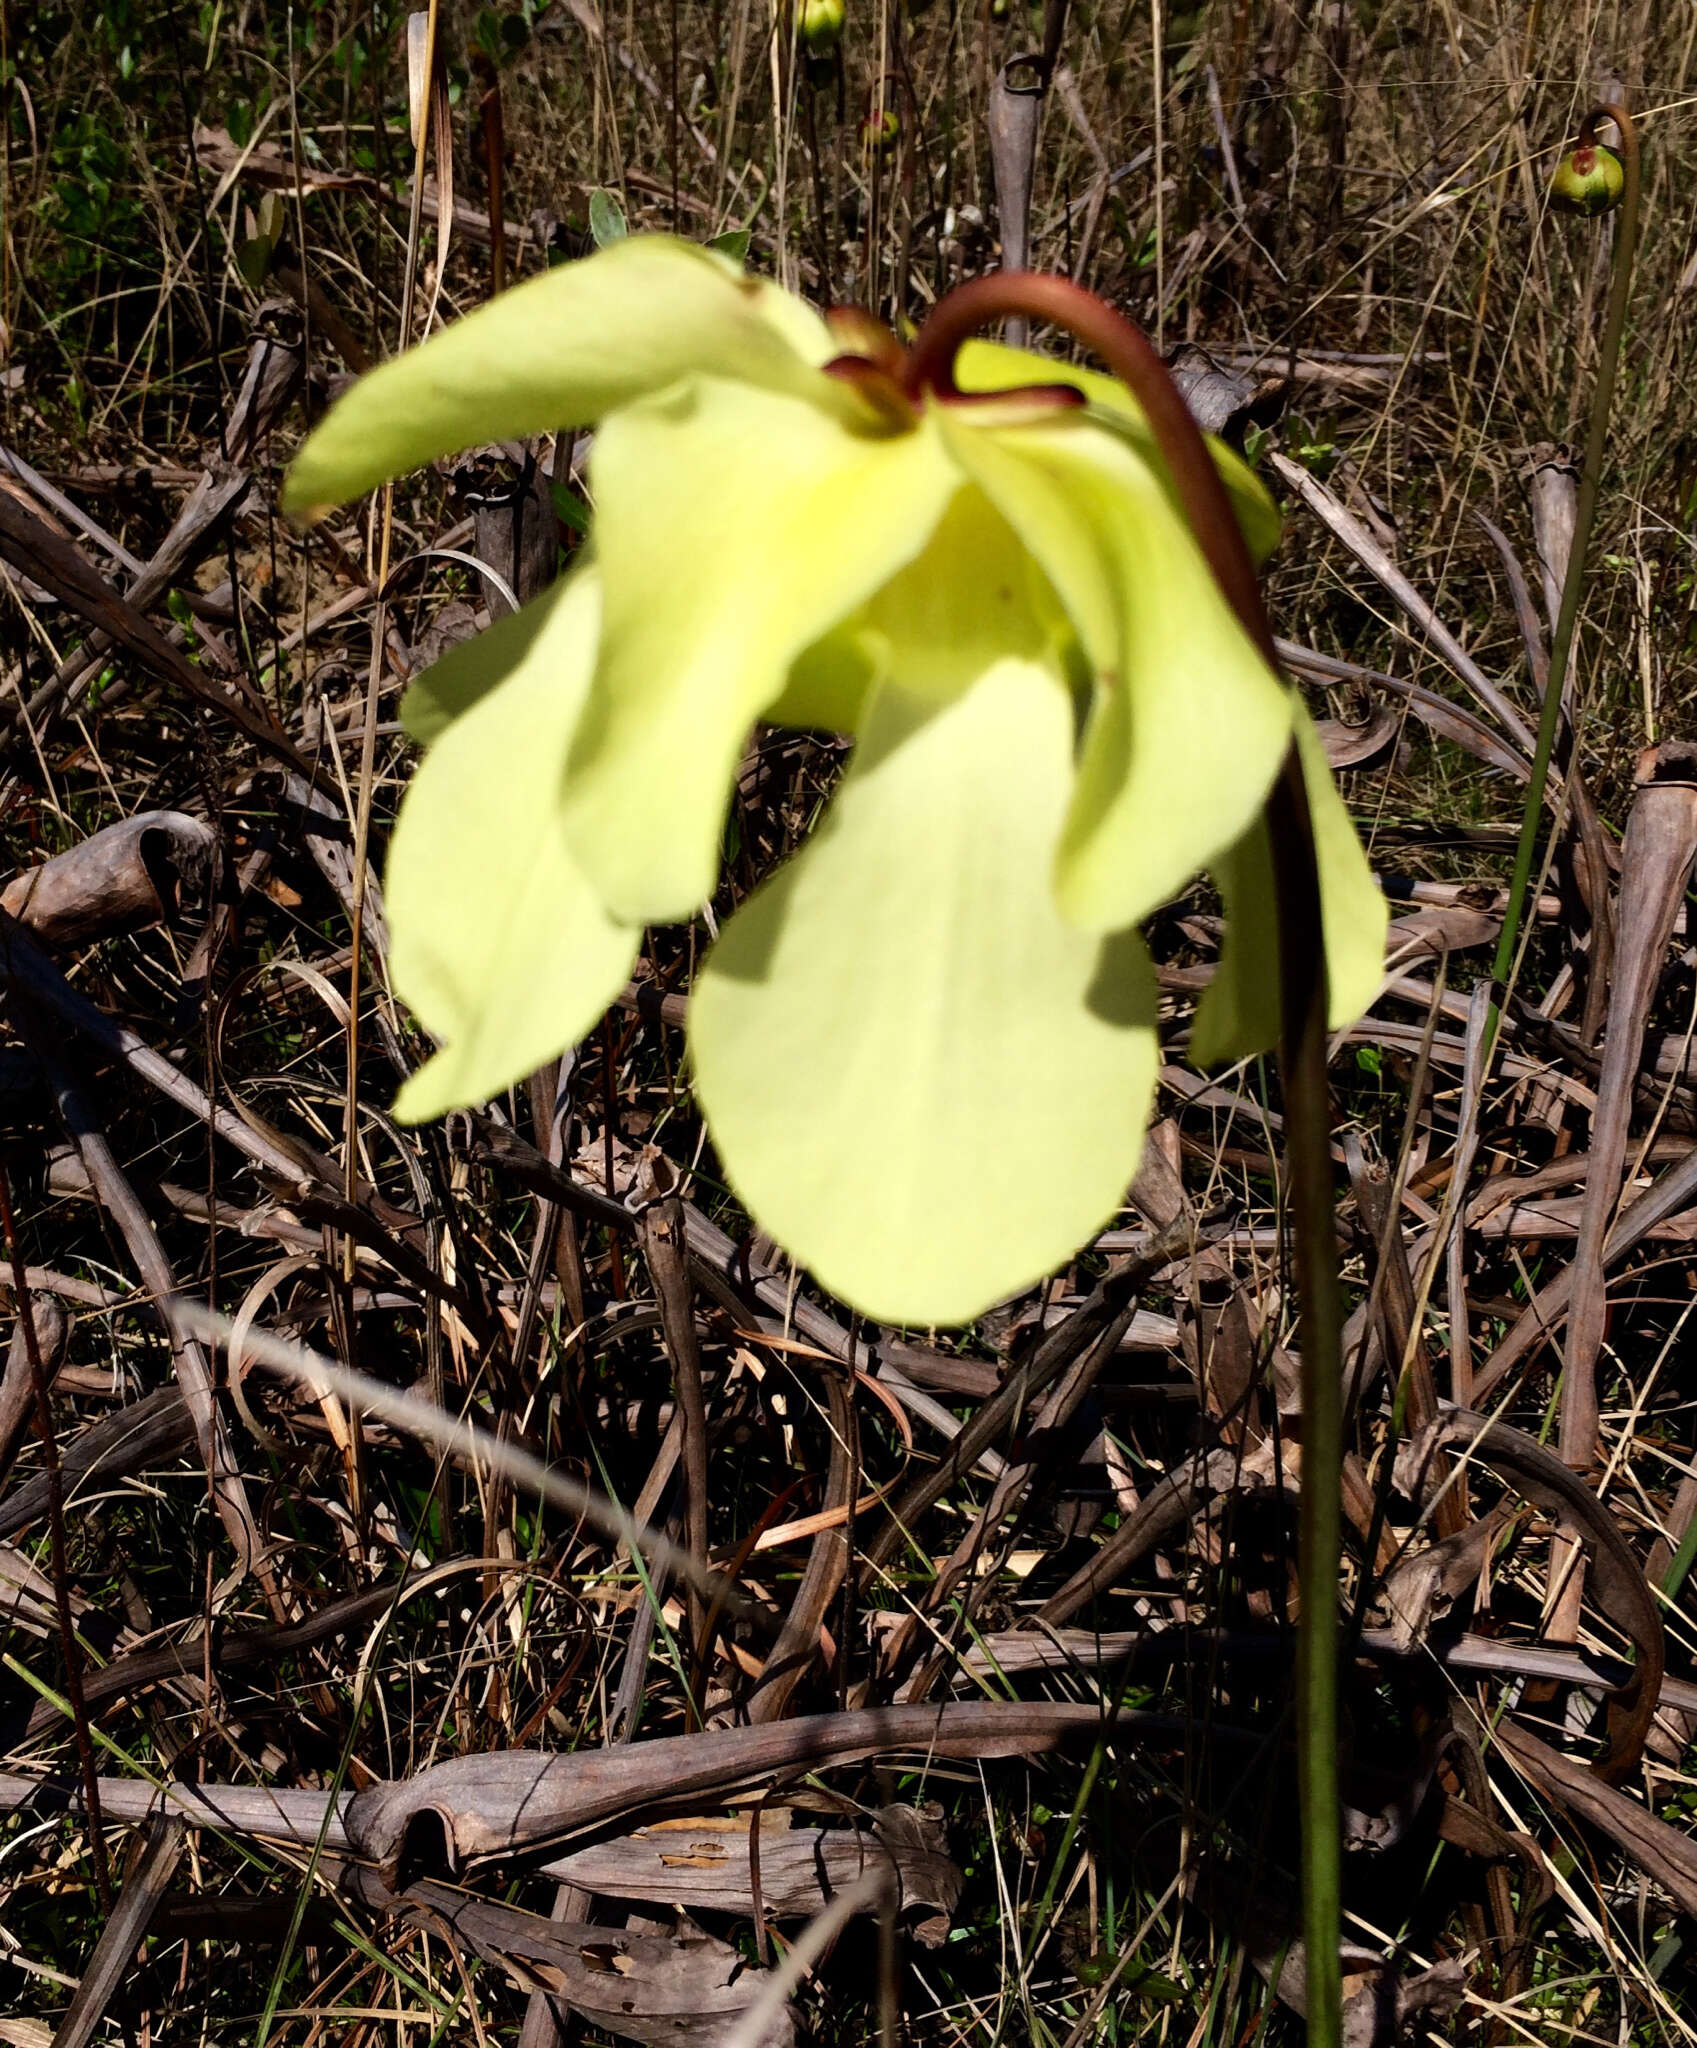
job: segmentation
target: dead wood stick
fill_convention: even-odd
[[[1045,84],[1020,86],[1012,80],[1016,68],[1030,68],[1033,59],[1018,56],[999,70],[991,89],[987,121],[1003,268],[1020,272],[1028,267],[1031,200],[1037,136]],[[1030,323],[1021,315],[1008,320],[1005,333],[1010,346],[1025,346]]]
[[[266,1628],[218,1631],[210,1645],[202,1639],[125,1652],[85,1678],[85,1698],[91,1709],[117,1698],[128,1700],[153,1687],[184,1677],[198,1679],[203,1675],[209,1657],[213,1670],[228,1673],[265,1668],[303,1649],[364,1629],[409,1597],[406,1580],[369,1589],[325,1604],[294,1623]],[[43,1698],[31,1709],[26,1737],[35,1741],[58,1725],[61,1717],[57,1702]]]
[[[1599,1606],[1634,1647],[1634,1660],[1626,1677],[1607,1696],[1605,1745],[1593,1768],[1608,1784],[1620,1784],[1636,1770],[1656,1711],[1666,1667],[1665,1626],[1636,1554],[1592,1486],[1551,1451],[1523,1433],[1477,1412],[1453,1409],[1396,1454],[1396,1482],[1410,1499],[1425,1499],[1433,1454],[1444,1449],[1462,1452],[1465,1465],[1489,1469],[1522,1496],[1559,1520],[1563,1534],[1581,1545]]]
[[[1299,674],[1323,682],[1344,681],[1368,683],[1398,695],[1421,722],[1481,760],[1524,784],[1530,777],[1530,760],[1485,720],[1446,697],[1405,680],[1286,641],[1274,641],[1282,663]]]
[[[24,995],[84,1037],[97,1050],[133,1070],[197,1120],[208,1125],[258,1165],[290,1187],[303,1186],[311,1175],[299,1156],[270,1141],[241,1117],[216,1105],[191,1079],[127,1028],[116,1023],[70,985],[18,923],[0,911],[0,974]]]
[[[138,1274],[156,1304],[176,1296],[177,1284],[151,1220],[122,1171],[59,1046],[30,1004],[15,1005],[18,1022],[48,1075],[67,1134],[76,1147],[95,1193],[121,1233]],[[173,1367],[191,1417],[215,1504],[243,1569],[257,1575],[280,1622],[285,1616],[242,1477],[217,1406],[211,1365],[199,1341],[173,1329],[170,1334]]]
[[[351,918],[355,892],[353,833],[346,815],[330,797],[301,776],[290,775],[285,786],[287,803],[303,814],[300,821],[307,852]],[[379,962],[387,962],[390,941],[381,886],[368,866],[361,903],[361,935]]]
[[[64,852],[17,874],[0,895],[0,908],[34,932],[45,945],[74,947],[107,933],[176,918],[185,889],[204,895],[217,861],[218,837],[203,820],[175,810],[142,812],[96,832]]]
[[[547,1918],[503,1901],[472,1895],[425,1877],[395,1894],[369,1869],[347,1864],[333,1873],[340,1887],[369,1906],[400,1916],[480,1954],[521,1986],[550,1985],[548,1996],[601,2029],[644,2044],[721,2044],[772,1982],[771,1971],[749,1968],[738,1948],[695,1927],[614,1929],[556,1916]],[[753,2048],[792,2048],[796,2029],[785,2008],[774,2024],[760,2028]]]
[[[824,1382],[830,1415],[831,1446],[823,1510],[843,1516],[814,1535],[806,1568],[777,1639],[769,1653],[747,1710],[751,1724],[780,1719],[791,1696],[819,1650],[821,1625],[846,1576],[850,1558],[850,1531],[846,1512],[858,1491],[859,1443],[856,1413],[848,1383],[835,1373]]]
[[[26,1269],[26,1283],[32,1293],[53,1295],[59,1299],[96,1309],[115,1309],[134,1305],[136,1298],[133,1292],[117,1291],[46,1267],[31,1266]],[[10,1292],[13,1278],[4,1266],[0,1266],[0,1290]]]
[[[456,1870],[477,1859],[536,1850],[627,1815],[682,1803],[688,1809],[796,1773],[893,1753],[988,1758],[1042,1753],[1074,1740],[1109,1738],[1180,1748],[1195,1737],[1189,1716],[1123,1711],[1110,1720],[1092,1703],[975,1701],[942,1705],[864,1709],[659,1739],[607,1750],[545,1753],[515,1750],[461,1757],[355,1794],[310,1789],[102,1777],[97,1782],[103,1809],[113,1823],[139,1823],[160,1810],[193,1825],[244,1837],[306,1844],[386,1862],[411,1849],[402,1839],[417,1816],[440,1817],[438,1841]],[[78,1811],[82,1795],[68,1777],[0,1773],[0,1813]],[[1259,1746],[1265,1739],[1213,1722],[1212,1736]]]
[[[1242,1451],[1234,1447],[1214,1451],[1185,1463],[1157,1484],[1099,1549],[1037,1610],[1036,1621],[1050,1627],[1069,1619],[1092,1599],[1110,1589],[1132,1564],[1190,1518],[1199,1503],[1210,1495],[1235,1488],[1242,1480]]]
[[[1565,582],[1576,526],[1580,474],[1567,449],[1543,442],[1529,450],[1530,466],[1525,476],[1546,615],[1552,632],[1559,616],[1561,593]],[[1570,699],[1576,684],[1571,671],[1565,684]]]
[[[1080,1737],[1181,1743],[1195,1732],[1188,1716],[1128,1713],[1107,1721],[1098,1705],[1049,1702],[972,1702],[955,1704],[861,1709],[670,1737],[605,1750],[547,1754],[515,1750],[460,1757],[357,1793],[345,1811],[344,1827],[358,1854],[377,1865],[391,1889],[402,1889],[414,1874],[456,1878],[486,1859],[536,1852],[624,1815],[722,1798],[791,1774],[909,1750],[937,1756],[1002,1757],[1043,1752]],[[441,1853],[445,1868],[423,1868]]]
[[[64,1505],[75,1506],[79,1489],[96,1479],[103,1486],[148,1466],[177,1456],[195,1442],[195,1427],[180,1389],[173,1384],[126,1405],[70,1438],[59,1453]],[[11,1538],[49,1514],[53,1500],[50,1475],[43,1471],[11,1487],[0,1499],[0,1541]]]
[[[225,867],[218,881],[211,910],[182,972],[181,995],[175,1021],[185,1029],[206,999],[217,961],[236,924],[242,907],[252,891],[260,885],[270,867],[275,851],[269,832],[246,855],[233,878]]]
[[[588,1894],[668,1905],[691,1905],[753,1917],[756,1907],[748,1866],[750,1837],[759,1830],[760,1890],[768,1914],[779,1919],[815,1914],[836,1894],[882,1863],[891,1868],[904,1908],[926,1904],[940,1916],[918,1932],[928,1946],[942,1939],[963,1882],[948,1855],[942,1825],[909,1807],[893,1806],[872,1813],[869,1826],[763,1826],[760,1813],[746,1813],[683,1830],[670,1827],[642,1829],[576,1849],[548,1866],[550,1876],[570,1873]],[[784,1822],[788,1813],[764,1816]]]
[[[1359,1215],[1375,1258],[1371,1281],[1383,1280],[1374,1290],[1374,1300],[1381,1322],[1380,1337],[1388,1362],[1409,1361],[1408,1426],[1412,1431],[1426,1426],[1438,1413],[1436,1388],[1423,1332],[1416,1329],[1416,1290],[1401,1230],[1392,1222],[1389,1179],[1377,1177],[1369,1170],[1358,1133],[1347,1132],[1344,1139],[1345,1156]]]
[[[529,1332],[540,1297],[542,1271],[551,1261],[559,1294],[573,1332],[586,1321],[587,1280],[575,1213],[546,1195],[539,1202],[533,1254],[532,1276],[528,1277],[512,1354],[520,1364],[527,1352]],[[573,1122],[571,1085],[576,1065],[575,1052],[550,1062],[530,1077],[529,1088],[533,1128],[544,1141],[545,1157],[558,1168],[565,1156]]]
[[[351,1846],[340,1819],[352,1795],[344,1792],[333,1798],[323,1790],[199,1784],[174,1779],[158,1785],[139,1778],[101,1777],[97,1782],[102,1810],[114,1824],[141,1824],[161,1812],[186,1824],[240,1837],[315,1846],[321,1839],[326,1850],[346,1852]],[[81,1812],[84,1804],[75,1784],[63,1777],[35,1777],[17,1773],[0,1773],[0,1812]]]
[[[563,2048],[568,2038],[569,2008],[548,1989],[538,1985],[529,1995],[517,2048]],[[556,1927],[585,1921],[592,1906],[592,1895],[568,1879],[557,1883],[549,1920]]]
[[[1622,850],[1620,927],[1617,959],[1575,1255],[1560,1430],[1561,1456],[1577,1469],[1587,1469],[1596,1456],[1599,1416],[1597,1369],[1607,1314],[1603,1263],[1604,1239],[1618,1200],[1645,1029],[1672,928],[1697,851],[1697,747],[1670,741],[1643,754]]]
[[[196,668],[134,605],[111,590],[73,546],[0,491],[0,554],[163,680],[174,684],[194,701],[228,719],[265,752],[313,780],[317,770],[271,720],[213,682],[204,670]]]
[[[970,1623],[997,1587],[998,1572],[982,1569],[985,1551],[996,1530],[1026,1494],[1039,1468],[1037,1459],[1029,1453],[1013,1458],[985,1504],[924,1593],[918,1614],[910,1614],[893,1635],[880,1661],[885,1674],[897,1673],[919,1641],[923,1616],[935,1615],[945,1607],[967,1574],[978,1571],[977,1581],[967,1592],[963,1618]],[[1136,1308],[1134,1300],[1075,1358],[1034,1411],[1026,1438],[1033,1445],[1065,1428],[1110,1361],[1118,1354],[1122,1337]],[[916,1703],[930,1696],[947,1670],[948,1658],[940,1653],[921,1669],[901,1696]]]
[[[1425,1428],[1438,1415],[1438,1396],[1423,1326],[1424,1289],[1417,1290],[1399,1217],[1393,1209],[1390,1181],[1378,1179],[1368,1170],[1358,1135],[1350,1131],[1343,1140],[1352,1186],[1374,1256],[1371,1301],[1378,1314],[1380,1340],[1388,1367],[1396,1375],[1407,1374],[1405,1427],[1410,1433]],[[1458,1490],[1443,1497],[1438,1510],[1440,1538],[1456,1536],[1468,1523],[1467,1503]],[[1369,1513],[1369,1534],[1383,1534],[1383,1505],[1375,1502]],[[1411,1093],[1411,1115],[1418,1113],[1421,1089]],[[1401,1387],[1392,1383],[1393,1407]]]
[[[962,1427],[947,1408],[917,1387],[875,1348],[856,1340],[829,1312],[802,1296],[793,1296],[783,1277],[750,1260],[746,1270],[755,1298],[781,1325],[834,1358],[877,1376],[905,1407],[951,1441]],[[555,1166],[513,1130],[489,1117],[477,1118],[480,1141],[472,1157],[501,1166],[535,1192],[550,1196],[586,1219],[628,1231],[636,1229],[636,1217],[623,1203]],[[685,1232],[698,1283],[734,1312],[746,1312],[744,1260],[736,1243],[688,1202],[684,1203]],[[998,1454],[985,1448],[978,1464],[993,1480],[1004,1466]]]
[[[689,1275],[683,1205],[675,1191],[669,1166],[657,1152],[647,1151],[639,1167],[640,1231],[659,1309],[663,1342],[672,1367],[675,1393],[682,1425],[682,1454],[685,1488],[685,1542],[704,1576],[708,1559],[708,1440],[694,1297]],[[708,1605],[700,1578],[687,1586],[691,1634],[697,1660],[705,1660]]]
[[[8,1347],[4,1375],[0,1380],[0,1479],[9,1470],[16,1439],[30,1418],[35,1402],[34,1365],[30,1341],[20,1314]],[[40,1363],[44,1384],[50,1385],[62,1362],[69,1335],[69,1322],[52,1297],[31,1298],[30,1311],[34,1325],[34,1352]]]
[[[1128,1662],[1139,1675],[1155,1676],[1172,1667],[1218,1655],[1255,1660],[1289,1659],[1293,1645],[1288,1634],[1203,1629],[1187,1623],[1158,1628],[1114,1631],[1054,1626],[1041,1629],[1015,1628],[984,1635],[960,1659],[963,1678],[999,1673],[1009,1676],[1040,1670],[1109,1670]],[[1551,1679],[1598,1696],[1616,1689],[1621,1680],[1568,1644],[1514,1643],[1473,1634],[1450,1637],[1434,1634],[1410,1644],[1404,1632],[1389,1627],[1364,1629],[1343,1641],[1344,1654],[1356,1652],[1377,1663],[1399,1665],[1428,1661],[1446,1670],[1485,1676]],[[1665,1677],[1660,1690],[1660,1707],[1685,1712],[1697,1709],[1697,1684]]]
[[[12,448],[0,445],[0,467],[10,472],[40,504],[74,527],[97,546],[117,566],[136,576],[142,574],[142,565],[133,555],[82,508],[41,475]]]
[[[227,461],[245,465],[262,452],[266,440],[304,380],[306,328],[300,309],[285,299],[267,299],[255,311],[250,324],[251,336],[248,360],[222,429],[222,445]]]
[[[394,1228],[359,1204],[347,1202],[336,1186],[334,1175],[317,1156],[249,1116],[241,1116],[215,1103],[196,1083],[127,1027],[114,1022],[69,984],[22,928],[0,911],[0,977],[83,1036],[94,1048],[129,1068],[279,1181],[304,1212],[341,1230],[374,1251],[420,1288],[452,1302],[476,1333],[489,1329],[487,1313],[463,1286],[449,1286],[432,1269],[427,1258],[395,1233],[417,1227],[417,1219],[397,1210],[384,1209]]]
[[[1479,1145],[1479,1122],[1485,1086],[1485,1045],[1493,1004],[1493,991],[1488,981],[1480,981],[1470,995],[1461,1088],[1462,1111],[1456,1139],[1451,1185],[1464,1193]],[[1466,1232],[1473,1217],[1464,1198],[1456,1202],[1445,1251],[1449,1329],[1451,1398],[1464,1407],[1472,1404],[1474,1390],[1470,1314],[1466,1288]]]
[[[664,1581],[663,1570],[657,1564],[642,1597],[632,1611],[614,1702],[603,1728],[603,1749],[630,1743],[636,1730]],[[675,1406],[670,1424],[632,1511],[638,1523],[652,1523],[677,1465],[683,1423]],[[538,1987],[528,2001],[518,2048],[563,2048],[569,2015],[547,1991]],[[568,1873],[558,1872],[550,1919],[557,1924],[587,1919],[593,1894]]]
[[[1579,889],[1591,922],[1591,945],[1586,967],[1586,992],[1581,1034],[1587,1046],[1594,1043],[1602,1021],[1613,962],[1614,934],[1609,884],[1610,868],[1602,825],[1572,750],[1572,722],[1564,705],[1564,730],[1567,736],[1567,778],[1573,825],[1580,842]],[[1540,702],[1549,683],[1550,661],[1524,571],[1508,537],[1481,511],[1474,515],[1494,545],[1505,569],[1533,683]],[[1567,687],[1570,696],[1574,686],[1570,668]]]
[[[372,366],[370,355],[331,300],[314,279],[292,265],[277,265],[275,273],[278,282],[306,316],[314,334],[328,340],[342,358],[348,369],[360,376]]]
[[[1119,1271],[1108,1275],[1067,1321],[1044,1334],[1031,1355],[961,1429],[938,1466],[908,1487],[865,1549],[861,1577],[864,1586],[888,1564],[916,1526],[919,1519],[1018,1416],[1111,1329],[1115,1350],[1135,1311],[1137,1297],[1149,1277],[1189,1249],[1195,1234],[1190,1220],[1182,1217],[1173,1227],[1155,1234]]]
[[[86,2048],[132,1970],[136,1954],[187,1844],[181,1822],[157,1815],[148,1821],[143,1850],[103,1925],[94,1952],[84,1967],[75,1993],[52,2038],[52,2048]]]
[[[193,565],[215,537],[224,519],[234,512],[249,489],[251,479],[242,471],[211,471],[199,475],[164,540],[124,596],[127,604],[139,613],[149,610]],[[96,630],[31,697],[23,711],[8,714],[13,731],[41,724],[63,704],[71,709],[83,693],[88,678],[98,669],[115,644],[110,634]]]
[[[48,1522],[53,1599],[86,1807],[96,1894],[102,1913],[111,1910],[110,1867],[100,1807],[92,1741],[81,1684],[83,1650],[75,1629],[73,1597],[65,1535],[65,1477],[50,1409],[46,1371],[36,1343],[33,1305],[23,1274],[22,1256],[8,1175],[0,1161],[0,1219],[29,1367],[35,1419],[43,1454],[41,1479]]]
[[[1684,1914],[1697,1916],[1697,1852],[1688,1835],[1653,1814],[1584,1765],[1554,1749],[1506,1716],[1494,1730],[1494,1741],[1518,1771],[1546,1797],[1582,1816],[1609,1836],[1628,1858],[1669,1893]]]
[[[1310,472],[1275,451],[1269,456],[1276,473],[1376,579],[1458,677],[1491,712],[1518,748],[1530,758],[1534,743],[1533,731],[1517,710],[1482,670],[1363,524]]]

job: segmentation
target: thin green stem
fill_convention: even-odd
[[[1573,647],[1608,436],[1614,389],[1639,233],[1640,157],[1638,138],[1630,114],[1623,106],[1607,105],[1588,114],[1579,132],[1582,146],[1592,141],[1596,123],[1607,117],[1619,128],[1624,182],[1609,295],[1593,393],[1570,552],[1561,595],[1546,687],[1505,915],[1492,970],[1495,982],[1505,986],[1513,966],[1536,849],[1543,805]],[[1496,1037],[1498,1017],[1494,1011],[1487,1026],[1486,1057]]]
[[[1341,1841],[1337,1765],[1337,1669],[1342,1415],[1341,1309],[1336,1261],[1326,1069],[1328,997],[1317,864],[1303,770],[1293,745],[1266,803],[1278,908],[1281,997],[1281,1050],[1296,1271],[1303,1322],[1298,1669],[1299,1785],[1308,2039],[1312,2048],[1337,2048],[1341,2040]],[[1060,325],[1098,354],[1140,402],[1204,559],[1247,633],[1275,673],[1278,663],[1252,563],[1212,455],[1149,338],[1093,294],[1061,277],[1003,272],[961,285],[938,304],[915,339],[901,375],[908,395],[956,395],[952,365],[961,342],[993,320],[1012,315]]]

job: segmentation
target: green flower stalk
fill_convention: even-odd
[[[1513,969],[1533,869],[1549,771],[1560,723],[1586,578],[1590,542],[1609,439],[1612,404],[1638,246],[1641,190],[1640,148],[1635,123],[1625,106],[1610,104],[1591,109],[1581,124],[1575,147],[1563,161],[1552,186],[1552,204],[1563,205],[1562,180],[1569,167],[1586,156],[1609,156],[1620,175],[1621,216],[1614,242],[1610,288],[1600,344],[1571,543],[1552,642],[1550,662],[1504,918],[1492,967],[1492,980],[1504,988]],[[1623,162],[1595,142],[1596,128],[1604,119],[1613,123],[1621,138]],[[1499,1015],[1493,1008],[1486,1037],[1487,1052],[1495,1045]],[[1587,177],[1592,184],[1598,174],[1594,165]],[[1575,1403],[1564,1407],[1564,1418],[1572,1414]]]
[[[592,423],[593,546],[561,585],[451,653],[411,687],[402,717],[427,750],[404,800],[386,869],[395,985],[442,1047],[403,1088],[396,1111],[415,1121],[488,1098],[584,1035],[626,982],[646,925],[692,917],[717,888],[722,833],[742,753],[759,721],[852,735],[851,765],[810,841],[729,918],[696,977],[687,1024],[695,1087],[726,1175],[758,1223],[837,1295],[874,1318],[922,1324],[963,1322],[1055,1268],[1114,1215],[1137,1163],[1158,1071],[1156,992],[1139,922],[1206,868],[1226,898],[1227,943],[1191,1034],[1196,1058],[1239,1059],[1272,1046],[1282,1021],[1273,850],[1264,814],[1293,744],[1313,831],[1331,1024],[1350,1023],[1379,988],[1386,915],[1306,714],[1220,589],[1144,411],[1118,380],[965,336],[985,316],[959,293],[938,308],[909,353],[864,316],[831,321],[710,252],[664,237],[629,239],[519,287],[354,386],[307,443],[289,476],[286,505],[308,513],[467,446]],[[1271,504],[1235,456],[1212,456],[1253,551],[1277,538]]]

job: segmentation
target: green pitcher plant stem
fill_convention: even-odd
[[[1570,551],[1560,597],[1549,670],[1505,913],[1492,970],[1494,982],[1504,988],[1512,972],[1536,850],[1549,770],[1559,726],[1587,569],[1587,557],[1606,454],[1613,397],[1638,240],[1640,204],[1640,149],[1633,118],[1624,106],[1611,104],[1592,109],[1581,124],[1576,148],[1561,164],[1551,201],[1588,214],[1613,201],[1590,202],[1584,187],[1600,177],[1596,160],[1609,156],[1595,141],[1595,129],[1604,119],[1614,122],[1621,136],[1620,180],[1608,179],[1605,189],[1621,199],[1611,280],[1593,392]],[[1576,164],[1585,182],[1569,197],[1562,181],[1572,182]],[[1487,1032],[1487,1057],[1496,1037],[1498,1018],[1494,1011]],[[1577,755],[1577,720],[1572,744]]]
[[[592,1031],[639,961],[645,926],[692,918],[719,893],[723,834],[746,744],[760,722],[852,738],[841,781],[804,845],[723,919],[694,977],[685,1024],[692,1083],[721,1171],[754,1223],[854,1311],[896,1326],[965,1324],[1064,1264],[1119,1212],[1143,1146],[1160,1064],[1155,984],[1141,922],[1207,870],[1226,907],[1224,950],[1190,1027],[1189,1057],[1206,1066],[1281,1048],[1303,1367],[1298,1731],[1310,2038],[1339,2042],[1339,1817],[1336,1754],[1341,1366],[1326,1079],[1327,1032],[1354,1022],[1381,984],[1387,915],[1301,696],[1279,675],[1254,569],[1277,539],[1277,513],[1245,463],[1199,433],[1148,339],[1095,296],[1061,278],[999,273],[945,296],[907,349],[866,313],[816,311],[715,254],[667,236],[636,236],[528,281],[352,387],[296,457],[284,503],[306,516],[464,447],[593,424],[591,537],[561,584],[451,652],[410,686],[401,718],[425,752],[405,794],[386,864],[394,985],[436,1047],[396,1100],[411,1122],[490,1098]],[[1012,317],[1065,329],[1107,373],[989,342],[978,330]]]

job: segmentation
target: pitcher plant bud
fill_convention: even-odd
[[[1556,208],[1591,218],[1613,210],[1620,204],[1624,189],[1624,169],[1618,157],[1603,145],[1589,142],[1578,145],[1561,160],[1550,182],[1550,204]]]
[[[816,58],[831,55],[840,41],[845,23],[845,0],[797,0],[796,23],[798,36],[809,55]]]
[[[861,126],[861,138],[863,145],[875,154],[882,155],[894,147],[900,136],[900,115],[892,105],[868,113]]]

